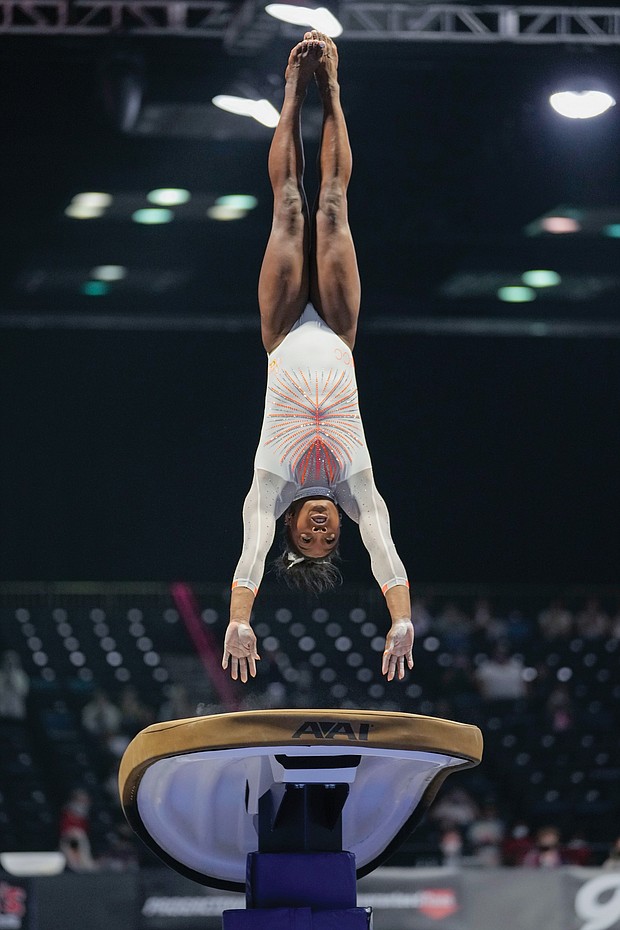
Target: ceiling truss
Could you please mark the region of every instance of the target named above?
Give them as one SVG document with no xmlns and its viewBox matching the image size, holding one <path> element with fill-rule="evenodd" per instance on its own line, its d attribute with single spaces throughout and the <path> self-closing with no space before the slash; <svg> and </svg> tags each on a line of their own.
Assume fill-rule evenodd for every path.
<svg viewBox="0 0 620 930">
<path fill-rule="evenodd" d="M 505 4 L 489 6 L 462 4 L 427 4 L 385 1 L 343 0 L 337 10 L 347 40 L 378 40 L 491 43 L 620 45 L 620 8 L 551 6 L 516 6 Z M 226 38 L 237 31 L 239 17 L 247 18 L 248 7 L 254 8 L 256 18 L 265 18 L 261 6 L 254 0 L 242 4 L 228 0 L 20 0 L 0 0 L 0 33 L 40 35 L 85 35 L 104 34 L 167 35 L 197 37 Z M 290 27 L 278 26 L 282 33 L 291 34 Z"/>
</svg>

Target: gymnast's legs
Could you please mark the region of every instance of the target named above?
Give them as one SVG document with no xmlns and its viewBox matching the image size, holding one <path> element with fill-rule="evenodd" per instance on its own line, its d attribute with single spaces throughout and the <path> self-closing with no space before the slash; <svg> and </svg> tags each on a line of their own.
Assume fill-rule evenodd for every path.
<svg viewBox="0 0 620 930">
<path fill-rule="evenodd" d="M 355 249 L 348 221 L 347 191 L 352 169 L 352 156 L 344 115 L 340 101 L 340 91 L 337 72 L 338 54 L 334 42 L 323 34 L 313 31 L 305 34 L 305 40 L 319 41 L 325 45 L 315 77 L 323 105 L 323 119 L 322 136 L 318 159 L 319 189 L 313 213 L 313 241 L 310 257 L 310 300 L 323 319 L 352 349 L 355 341 L 360 304 L 361 289 Z"/>
<path fill-rule="evenodd" d="M 324 41 L 309 37 L 297 44 L 291 52 L 285 74 L 286 82 L 284 100 L 278 125 L 275 130 L 269 154 L 268 168 L 274 196 L 273 222 L 260 273 L 258 292 L 263 344 L 267 352 L 272 352 L 284 338 L 301 315 L 309 299 L 309 271 L 310 227 L 307 201 L 303 185 L 304 158 L 300 124 L 302 107 L 309 83 L 317 69 L 324 49 Z"/>
</svg>

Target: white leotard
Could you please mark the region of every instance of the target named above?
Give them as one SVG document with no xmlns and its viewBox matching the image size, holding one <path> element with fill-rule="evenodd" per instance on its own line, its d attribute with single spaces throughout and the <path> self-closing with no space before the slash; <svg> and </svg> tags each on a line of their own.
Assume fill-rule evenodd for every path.
<svg viewBox="0 0 620 930">
<path fill-rule="evenodd" d="M 362 539 L 370 555 L 373 573 L 384 593 L 392 586 L 408 583 L 406 573 L 390 535 L 389 515 L 385 503 L 376 488 L 359 409 L 354 363 L 350 349 L 327 325 L 310 304 L 282 342 L 268 357 L 268 374 L 264 418 L 254 465 L 254 478 L 243 508 L 244 532 L 243 550 L 234 575 L 233 586 L 246 586 L 257 592 L 263 575 L 265 559 L 273 541 L 276 519 L 297 499 L 319 493 L 334 500 L 350 518 L 359 524 Z"/>
</svg>

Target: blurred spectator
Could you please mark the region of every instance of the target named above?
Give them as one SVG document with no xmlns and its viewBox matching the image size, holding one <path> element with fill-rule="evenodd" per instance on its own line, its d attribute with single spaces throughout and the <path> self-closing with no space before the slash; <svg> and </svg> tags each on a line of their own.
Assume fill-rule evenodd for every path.
<svg viewBox="0 0 620 930">
<path fill-rule="evenodd" d="M 521 647 L 530 639 L 531 633 L 530 624 L 521 611 L 517 610 L 512 610 L 508 615 L 506 626 L 506 636 L 513 646 L 517 647 Z"/>
<path fill-rule="evenodd" d="M 546 703 L 545 710 L 546 715 L 549 720 L 551 728 L 554 733 L 558 733 L 565 732 L 572 729 L 575 723 L 575 710 L 569 690 L 566 684 L 559 684 L 554 687 L 549 696 Z"/>
<path fill-rule="evenodd" d="M 123 688 L 119 703 L 121 716 L 120 725 L 120 731 L 125 734 L 131 737 L 135 736 L 139 731 L 153 723 L 155 718 L 153 710 L 141 701 L 135 688 L 128 685 Z"/>
<path fill-rule="evenodd" d="M 530 835 L 530 830 L 528 825 L 523 821 L 518 821 L 513 826 L 508 837 L 505 838 L 502 845 L 502 860 L 504 865 L 509 866 L 519 866 L 523 864 L 523 860 L 533 847 L 533 841 Z"/>
<path fill-rule="evenodd" d="M 170 683 L 165 690 L 166 698 L 160 707 L 158 714 L 158 720 L 163 721 L 188 718 L 196 715 L 197 710 L 195 702 L 190 699 L 186 686 L 181 683 Z"/>
<path fill-rule="evenodd" d="M 458 714 L 466 714 L 472 706 L 477 706 L 480 702 L 472 673 L 470 660 L 467 655 L 462 654 L 453 656 L 451 664 L 442 668 L 439 678 L 439 691 L 443 697 Z M 443 711 L 438 710 L 438 714 L 443 715 Z"/>
<path fill-rule="evenodd" d="M 103 690 L 99 689 L 94 692 L 92 699 L 83 707 L 81 718 L 83 727 L 92 735 L 100 737 L 104 740 L 108 737 L 118 734 L 120 730 L 121 718 L 121 711 L 110 699 Z"/>
<path fill-rule="evenodd" d="M 453 827 L 443 830 L 439 843 L 442 856 L 443 865 L 447 867 L 458 867 L 461 863 L 463 847 L 463 838 L 461 832 Z"/>
<path fill-rule="evenodd" d="M 470 825 L 478 815 L 478 806 L 469 793 L 463 787 L 449 788 L 432 807 L 429 815 L 431 819 L 437 821 L 445 830 L 455 826 L 464 828 Z"/>
<path fill-rule="evenodd" d="M 91 806 L 91 799 L 89 794 L 85 789 L 77 788 L 72 790 L 61 811 L 59 830 L 59 847 L 65 856 L 68 868 L 72 871 L 83 872 L 96 870 L 97 866 L 92 856 L 89 835 L 89 814 Z"/>
<path fill-rule="evenodd" d="M 12 650 L 4 652 L 0 661 L 0 718 L 22 720 L 26 718 L 26 699 L 29 693 L 30 681 L 28 676 L 21 666 L 21 661 L 18 653 Z"/>
<path fill-rule="evenodd" d="M 495 616 L 492 609 L 490 601 L 485 598 L 479 598 L 474 605 L 473 614 L 473 634 L 479 648 L 483 649 L 487 646 L 496 642 L 504 637 L 506 633 L 506 625 L 505 621 Z"/>
<path fill-rule="evenodd" d="M 495 801 L 486 801 L 482 807 L 480 814 L 470 826 L 467 832 L 467 838 L 473 855 L 478 863 L 485 866 L 500 866 L 502 858 L 501 848 L 506 826 L 499 814 Z"/>
<path fill-rule="evenodd" d="M 434 626 L 435 631 L 440 635 L 446 648 L 450 651 L 457 653 L 467 651 L 469 646 L 469 638 L 473 628 L 472 621 L 460 608 L 455 602 L 447 602 L 442 609 L 436 619 Z"/>
<path fill-rule="evenodd" d="M 560 843 L 560 831 L 554 826 L 547 826 L 539 829 L 536 835 L 534 847 L 523 857 L 522 865 L 526 867 L 543 868 L 557 868 L 566 862 Z"/>
<path fill-rule="evenodd" d="M 103 749 L 112 754 L 116 759 L 120 759 L 134 734 L 122 730 L 122 713 L 120 708 L 113 702 L 103 690 L 99 689 L 94 693 L 92 700 L 85 705 L 82 710 L 82 725 L 90 734 L 98 739 Z"/>
<path fill-rule="evenodd" d="M 411 617 L 414 627 L 416 636 L 419 638 L 425 636 L 430 630 L 433 623 L 433 619 L 427 608 L 425 600 L 418 597 L 412 600 L 411 609 Z"/>
<path fill-rule="evenodd" d="M 569 637 L 573 631 L 573 614 L 566 608 L 561 600 L 557 599 L 551 602 L 549 607 L 540 613 L 538 619 L 539 628 L 542 635 L 546 640 L 552 640 Z"/>
<path fill-rule="evenodd" d="M 620 836 L 614 842 L 610 849 L 608 857 L 603 863 L 602 867 L 605 869 L 612 869 L 616 870 L 620 869 Z"/>
<path fill-rule="evenodd" d="M 608 634 L 610 626 L 609 616 L 601 607 L 598 598 L 590 598 L 587 602 L 583 610 L 578 613 L 576 619 L 576 625 L 578 633 L 585 638 L 589 639 L 602 638 Z"/>
<path fill-rule="evenodd" d="M 565 862 L 572 865 L 586 867 L 592 864 L 593 856 L 592 848 L 581 832 L 576 832 L 565 845 L 563 853 Z"/>
<path fill-rule="evenodd" d="M 120 822 L 106 835 L 107 847 L 105 851 L 98 859 L 98 866 L 102 869 L 106 869 L 114 871 L 137 871 L 139 867 L 139 859 L 134 840 L 133 832 L 127 823 Z"/>
<path fill-rule="evenodd" d="M 474 676 L 481 695 L 486 700 L 517 700 L 526 696 L 526 686 L 523 676 L 523 661 L 510 655 L 507 646 L 504 642 L 499 642 L 495 647 L 491 658 L 483 659 L 477 669 Z"/>
</svg>

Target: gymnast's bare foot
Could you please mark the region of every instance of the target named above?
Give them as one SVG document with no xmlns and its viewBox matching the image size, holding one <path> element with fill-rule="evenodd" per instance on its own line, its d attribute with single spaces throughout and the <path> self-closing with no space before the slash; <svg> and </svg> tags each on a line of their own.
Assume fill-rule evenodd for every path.
<svg viewBox="0 0 620 930">
<path fill-rule="evenodd" d="M 304 34 L 304 40 L 323 43 L 324 47 L 320 61 L 315 73 L 315 78 L 318 86 L 321 93 L 330 89 L 338 86 L 338 53 L 336 45 L 330 37 L 315 30 Z"/>
<path fill-rule="evenodd" d="M 326 47 L 322 38 L 314 38 L 314 34 L 308 33 L 303 41 L 299 42 L 291 51 L 285 74 L 287 85 L 294 87 L 295 91 L 305 92 L 312 77 L 319 66 L 321 57 Z"/>
</svg>

